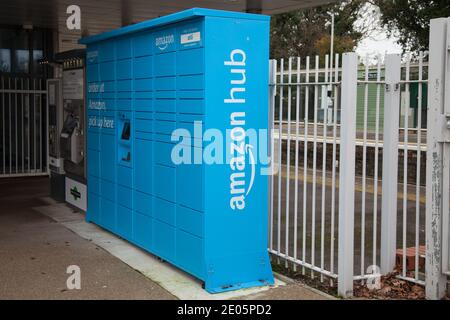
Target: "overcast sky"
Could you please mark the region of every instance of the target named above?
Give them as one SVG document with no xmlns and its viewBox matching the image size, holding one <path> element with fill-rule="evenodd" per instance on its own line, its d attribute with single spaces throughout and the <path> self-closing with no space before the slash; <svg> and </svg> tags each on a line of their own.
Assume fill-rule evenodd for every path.
<svg viewBox="0 0 450 320">
<path fill-rule="evenodd" d="M 380 26 L 379 17 L 379 8 L 370 5 L 370 9 L 366 15 L 362 17 L 357 21 L 356 25 L 361 24 L 366 24 L 368 23 L 376 27 L 370 34 L 360 41 L 356 49 L 356 51 L 360 56 L 364 57 L 367 55 L 372 59 L 379 55 L 383 55 L 387 53 L 401 53 L 402 51 L 401 47 L 396 42 L 396 38 L 394 37 L 388 38 L 386 30 Z"/>
<path fill-rule="evenodd" d="M 386 32 L 379 32 L 376 36 L 368 37 L 362 40 L 358 45 L 356 51 L 360 56 L 364 56 L 369 55 L 371 58 L 379 54 L 383 55 L 387 53 L 401 53 L 402 51 L 401 46 L 398 45 L 395 38 L 388 38 Z"/>
</svg>

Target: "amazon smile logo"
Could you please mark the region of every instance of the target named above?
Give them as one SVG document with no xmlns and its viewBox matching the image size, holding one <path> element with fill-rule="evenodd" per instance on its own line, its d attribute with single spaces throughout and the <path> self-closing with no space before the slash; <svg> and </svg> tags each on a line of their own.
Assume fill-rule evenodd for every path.
<svg viewBox="0 0 450 320">
<path fill-rule="evenodd" d="M 166 35 L 158 37 L 155 38 L 155 45 L 162 51 L 166 50 L 170 44 L 174 43 L 174 35 L 172 34 L 168 35 Z"/>
<path fill-rule="evenodd" d="M 255 177 L 255 173 L 256 169 L 255 170 L 256 165 L 255 162 L 255 158 L 252 151 L 253 147 L 252 145 L 247 144 L 246 147 L 246 152 L 249 156 L 249 159 L 251 167 L 251 172 L 249 186 L 246 192 L 246 196 L 249 194 L 253 186 L 254 181 Z"/>
<path fill-rule="evenodd" d="M 237 152 L 230 163 L 230 167 L 232 170 L 230 177 L 230 208 L 234 210 L 243 210 L 245 207 L 245 200 L 247 196 L 249 196 L 253 186 L 255 178 L 255 166 L 256 168 L 255 158 L 253 154 L 253 146 L 249 144 L 245 144 L 244 149 L 242 154 L 240 148 L 237 148 L 236 152 Z M 246 157 L 250 165 L 250 176 L 248 186 L 246 186 Z"/>
</svg>

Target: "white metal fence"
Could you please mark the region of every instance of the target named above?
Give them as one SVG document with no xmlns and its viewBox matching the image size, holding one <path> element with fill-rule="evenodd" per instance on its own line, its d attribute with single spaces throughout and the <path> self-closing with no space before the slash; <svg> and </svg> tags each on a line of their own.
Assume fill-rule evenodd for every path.
<svg viewBox="0 0 450 320">
<path fill-rule="evenodd" d="M 336 215 L 336 188 L 327 188 L 325 183 L 321 184 L 322 195 L 329 191 L 331 202 L 330 208 L 326 207 L 325 197 L 318 198 L 316 179 L 331 180 L 335 185 L 337 172 L 334 165 L 331 175 L 326 175 L 326 170 L 318 171 L 317 166 L 319 156 L 323 160 L 319 163 L 324 168 L 327 164 L 327 150 L 333 159 L 336 159 L 339 135 L 338 108 L 334 108 L 332 113 L 328 113 L 328 104 L 331 100 L 336 106 L 339 102 L 338 88 L 341 75 L 337 68 L 329 68 L 329 56 L 324 61 L 320 61 L 319 57 L 302 59 L 294 58 L 271 62 L 275 71 L 279 67 L 272 77 L 272 101 L 274 137 L 274 149 L 273 156 L 279 168 L 279 173 L 271 179 L 272 196 L 270 204 L 271 211 L 269 251 L 285 260 L 285 264 L 293 263 L 295 271 L 299 265 L 304 273 L 310 268 L 312 277 L 315 271 L 326 277 L 336 278 Z M 339 64 L 339 55 L 335 56 L 335 65 Z M 331 147 L 328 151 L 328 138 L 331 138 Z M 325 64 L 321 69 L 320 63 Z M 327 208 L 327 220 L 325 218 Z"/>
<path fill-rule="evenodd" d="M 0 177 L 8 177 L 38 175 L 47 174 L 47 121 L 45 81 L 41 79 L 0 76 Z"/>
<path fill-rule="evenodd" d="M 429 45 L 430 51 L 429 77 L 428 112 L 427 154 L 426 185 L 426 293 L 428 298 L 439 299 L 445 294 L 449 272 L 449 262 L 450 194 L 450 70 L 450 18 L 431 19 L 430 28 L 430 41 Z"/>
<path fill-rule="evenodd" d="M 397 269 L 400 278 L 419 284 L 425 285 L 425 186 L 428 57 L 425 52 L 414 56 L 388 55 L 371 64 L 351 53 L 342 56 L 322 57 L 290 58 L 272 62 L 271 105 L 273 124 L 273 158 L 280 169 L 271 181 L 269 250 L 275 259 L 295 271 L 300 267 L 302 274 L 318 275 L 321 282 L 328 278 L 333 285 L 338 278 L 338 292 L 342 295 L 352 295 L 353 281 L 363 281 L 381 273 L 385 274 Z"/>
</svg>

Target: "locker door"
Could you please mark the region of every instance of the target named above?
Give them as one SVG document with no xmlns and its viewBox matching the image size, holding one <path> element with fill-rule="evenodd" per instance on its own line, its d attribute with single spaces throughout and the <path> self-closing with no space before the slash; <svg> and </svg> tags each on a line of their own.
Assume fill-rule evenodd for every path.
<svg viewBox="0 0 450 320">
<path fill-rule="evenodd" d="M 136 153 L 135 162 L 135 168 L 134 172 L 135 176 L 135 186 L 136 190 L 149 194 L 152 194 L 152 165 L 153 161 L 152 154 L 152 148 L 153 142 L 149 140 L 139 139 L 135 139 L 135 155 Z"/>
</svg>

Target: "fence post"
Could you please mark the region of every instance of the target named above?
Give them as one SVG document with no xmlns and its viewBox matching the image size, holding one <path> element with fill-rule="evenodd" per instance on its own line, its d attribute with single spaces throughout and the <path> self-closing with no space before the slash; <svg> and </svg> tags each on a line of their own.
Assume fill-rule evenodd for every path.
<svg viewBox="0 0 450 320">
<path fill-rule="evenodd" d="M 444 183 L 448 184 L 448 175 L 445 180 L 443 175 L 448 174 L 448 170 L 443 170 L 449 166 L 448 157 L 444 166 L 444 159 L 449 156 L 445 152 L 445 141 L 450 142 L 449 129 L 445 119 L 445 103 L 449 110 L 450 97 L 445 88 L 450 86 L 446 81 L 450 81 L 450 65 L 448 51 L 450 34 L 447 34 L 450 23 L 450 18 L 432 19 L 430 25 L 428 100 L 427 131 L 427 154 L 426 177 L 426 261 L 425 272 L 426 298 L 431 299 L 440 299 L 445 295 L 446 287 L 446 276 L 442 273 L 444 250 L 448 252 L 448 248 L 443 248 L 443 216 L 448 213 L 448 189 L 444 189 Z"/>
<path fill-rule="evenodd" d="M 387 54 L 385 61 L 385 81 L 384 106 L 383 156 L 382 167 L 382 201 L 381 224 L 381 231 L 380 268 L 383 275 L 391 272 L 395 269 L 396 247 L 397 211 L 398 181 L 398 155 L 399 133 L 400 82 L 401 58 L 400 54 Z"/>
<path fill-rule="evenodd" d="M 344 297 L 353 296 L 354 227 L 355 166 L 356 115 L 357 87 L 357 76 L 358 58 L 356 53 L 344 53 L 342 67 L 341 106 L 340 150 L 339 197 L 339 222 L 338 263 L 338 294 Z"/>
<path fill-rule="evenodd" d="M 269 98 L 268 133 L 268 159 L 269 161 L 267 170 L 269 190 L 268 194 L 269 196 L 268 202 L 269 212 L 269 241 L 268 248 L 269 246 L 269 251 L 273 249 L 273 204 L 274 206 L 273 197 L 273 176 L 276 172 L 275 164 L 274 159 L 274 141 L 273 137 L 274 121 L 274 115 L 276 90 L 276 82 L 277 78 L 276 74 L 277 70 L 277 60 L 271 59 L 269 62 Z"/>
</svg>

